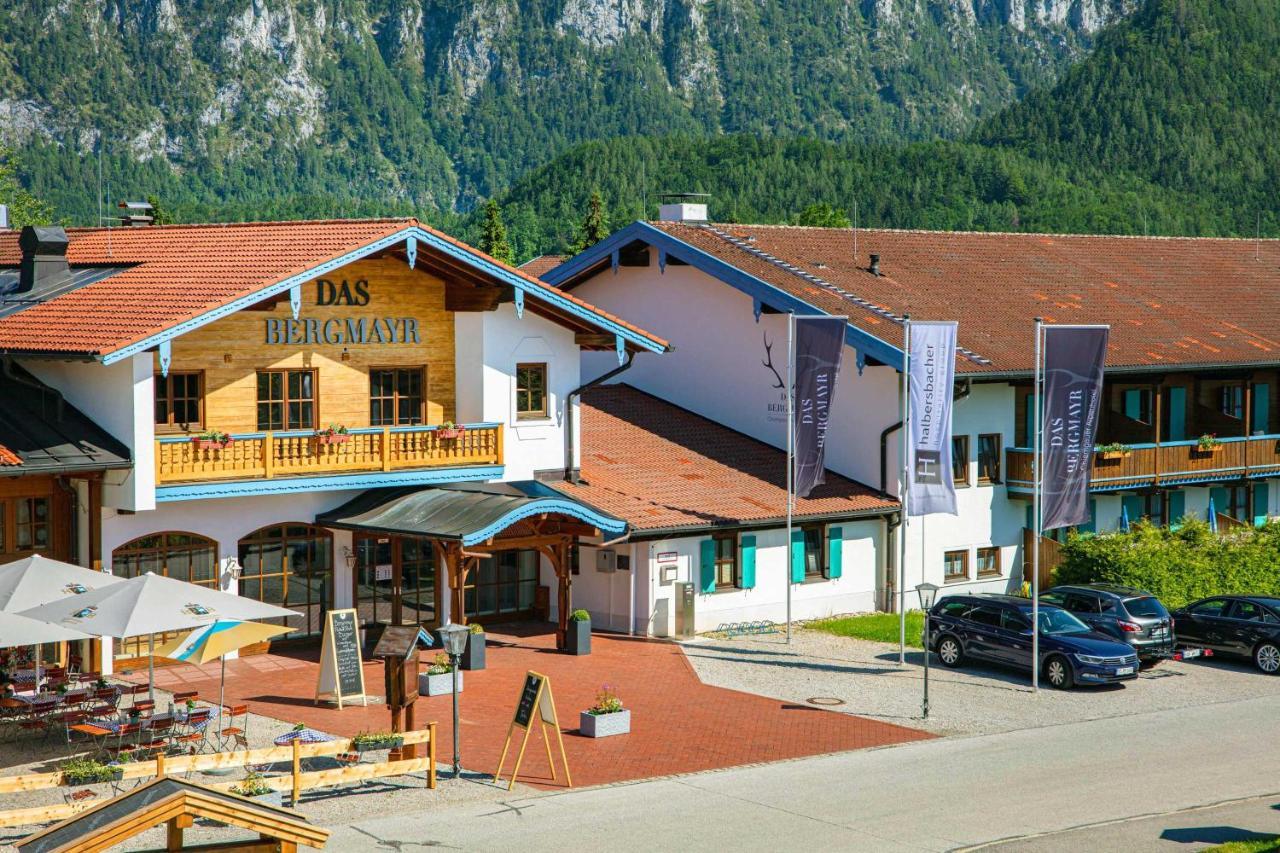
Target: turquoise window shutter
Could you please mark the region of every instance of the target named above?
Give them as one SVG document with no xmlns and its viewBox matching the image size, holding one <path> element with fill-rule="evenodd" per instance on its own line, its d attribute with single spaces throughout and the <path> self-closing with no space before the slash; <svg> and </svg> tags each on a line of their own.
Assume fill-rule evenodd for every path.
<svg viewBox="0 0 1280 853">
<path fill-rule="evenodd" d="M 1026 520 L 1025 527 L 1029 530 L 1035 530 L 1034 504 L 1028 503 L 1025 510 Z"/>
<path fill-rule="evenodd" d="M 741 555 L 741 589 L 752 589 L 756 584 L 756 537 L 752 535 L 742 535 L 740 539 Z"/>
<path fill-rule="evenodd" d="M 1084 524 L 1078 526 L 1078 531 L 1082 533 L 1096 533 L 1096 500 L 1090 499 L 1088 504 L 1089 508 L 1089 520 Z"/>
<path fill-rule="evenodd" d="M 1144 509 L 1142 500 L 1139 496 L 1131 495 L 1122 496 L 1122 503 L 1131 525 L 1135 523 L 1143 517 Z"/>
<path fill-rule="evenodd" d="M 716 585 L 715 558 L 716 554 L 715 541 L 711 539 L 705 539 L 700 542 L 700 592 L 705 593 L 715 593 Z"/>
<path fill-rule="evenodd" d="M 1252 417 L 1251 432 L 1265 434 L 1269 432 L 1269 383 L 1254 383 L 1253 388 Z"/>
<path fill-rule="evenodd" d="M 1141 393 L 1139 389 L 1129 389 L 1124 392 L 1124 412 L 1126 417 L 1133 420 L 1139 420 L 1141 415 Z"/>
<path fill-rule="evenodd" d="M 804 583 L 805 575 L 805 552 L 804 531 L 798 528 L 793 528 L 791 538 L 791 583 Z"/>
<path fill-rule="evenodd" d="M 1254 484 L 1254 500 L 1253 509 L 1255 526 L 1260 526 L 1267 523 L 1269 516 L 1269 485 L 1265 482 Z"/>
<path fill-rule="evenodd" d="M 1182 441 L 1187 439 L 1186 430 L 1186 389 L 1182 387 L 1170 387 L 1169 392 L 1169 441 Z"/>
<path fill-rule="evenodd" d="M 828 545 L 827 578 L 836 579 L 842 577 L 843 544 L 842 527 L 828 527 Z"/>
<path fill-rule="evenodd" d="M 1186 514 L 1186 494 L 1184 490 L 1179 490 L 1168 493 L 1169 509 L 1169 517 L 1171 529 L 1177 529 Z"/>
</svg>

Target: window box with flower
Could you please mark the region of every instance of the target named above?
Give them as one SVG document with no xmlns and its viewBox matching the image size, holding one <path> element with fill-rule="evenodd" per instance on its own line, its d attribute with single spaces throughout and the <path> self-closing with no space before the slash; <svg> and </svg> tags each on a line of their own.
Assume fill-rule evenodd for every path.
<svg viewBox="0 0 1280 853">
<path fill-rule="evenodd" d="M 331 445 L 343 444 L 350 440 L 350 435 L 348 429 L 345 425 L 337 424 L 330 424 L 328 428 L 316 431 L 315 436 L 318 445 L 324 446 Z"/>
<path fill-rule="evenodd" d="M 1218 452 L 1223 448 L 1223 442 L 1217 438 L 1215 434 L 1204 434 L 1197 439 L 1196 450 L 1199 454 L 1206 455 Z"/>
<path fill-rule="evenodd" d="M 1128 445 L 1118 442 L 1114 442 L 1106 444 L 1098 445 L 1095 450 L 1100 460 L 1115 460 L 1127 457 L 1132 454 L 1132 447 Z"/>
<path fill-rule="evenodd" d="M 453 666 L 447 654 L 441 651 L 435 657 L 425 673 L 419 674 L 419 694 L 428 697 L 453 694 L 454 690 L 454 677 Z M 459 671 L 456 675 L 457 679 L 457 692 L 463 692 L 463 673 Z"/>
<path fill-rule="evenodd" d="M 199 449 L 203 450 L 207 449 L 221 450 L 234 443 L 235 438 L 228 433 L 213 429 L 209 429 L 191 437 L 191 442 Z"/>
<path fill-rule="evenodd" d="M 630 733 L 630 710 L 625 708 L 615 688 L 606 684 L 597 692 L 595 702 L 591 708 L 580 712 L 580 733 L 588 737 L 597 738 Z"/>
<path fill-rule="evenodd" d="M 446 421 L 436 427 L 436 434 L 440 439 L 453 440 L 461 437 L 465 430 L 465 426 L 456 425 L 451 421 Z"/>
</svg>

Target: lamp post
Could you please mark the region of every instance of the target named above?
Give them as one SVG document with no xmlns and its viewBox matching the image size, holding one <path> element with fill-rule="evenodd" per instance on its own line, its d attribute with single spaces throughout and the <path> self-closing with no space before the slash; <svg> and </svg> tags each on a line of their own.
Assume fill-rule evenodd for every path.
<svg viewBox="0 0 1280 853">
<path fill-rule="evenodd" d="M 469 630 L 466 626 L 450 622 L 439 629 L 445 652 L 449 655 L 451 663 L 452 685 L 453 737 L 453 751 L 454 779 L 459 778 L 461 770 L 460 761 L 460 745 L 458 694 L 458 671 L 460 664 L 460 658 L 464 650 Z"/>
<path fill-rule="evenodd" d="M 933 584 L 925 582 L 917 585 L 916 589 L 924 615 L 924 679 L 923 686 L 922 719 L 927 720 L 929 715 L 929 666 L 931 639 L 930 613 L 935 601 L 939 587 Z"/>
</svg>

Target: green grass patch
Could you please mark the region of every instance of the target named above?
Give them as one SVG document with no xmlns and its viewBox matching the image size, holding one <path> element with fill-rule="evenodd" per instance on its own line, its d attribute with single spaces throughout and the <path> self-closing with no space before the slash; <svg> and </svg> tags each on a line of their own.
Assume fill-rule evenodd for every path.
<svg viewBox="0 0 1280 853">
<path fill-rule="evenodd" d="M 1261 839 L 1231 842 L 1205 849 L 1202 853 L 1273 853 L 1280 850 L 1280 837 L 1273 837 Z"/>
<path fill-rule="evenodd" d="M 899 637 L 899 615 L 891 613 L 873 613 L 864 615 L 830 618 L 807 623 L 806 627 L 836 635 L 880 642 L 897 644 Z M 920 638 L 923 630 L 923 613 L 919 611 L 908 611 L 906 615 L 906 646 L 921 648 Z"/>
</svg>

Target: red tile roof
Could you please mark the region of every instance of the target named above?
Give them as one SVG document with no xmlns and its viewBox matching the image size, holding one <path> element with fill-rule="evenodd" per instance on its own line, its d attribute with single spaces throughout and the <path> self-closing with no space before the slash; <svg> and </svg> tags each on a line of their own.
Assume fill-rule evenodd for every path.
<svg viewBox="0 0 1280 853">
<path fill-rule="evenodd" d="M 958 320 L 960 345 L 977 356 L 957 359 L 958 372 L 1030 371 L 1033 367 L 1033 319 L 1039 316 L 1052 323 L 1109 323 L 1112 329 L 1108 366 L 1127 367 L 1280 363 L 1280 240 L 1169 238 L 886 230 L 857 230 L 841 229 L 752 225 L 709 225 L 656 222 L 651 225 L 829 313 L 850 315 L 850 323 L 897 347 L 903 342 L 898 318 L 906 311 L 917 320 Z M 870 252 L 880 255 L 881 277 L 868 272 Z"/>
<path fill-rule="evenodd" d="M 558 266 L 566 260 L 565 256 L 552 254 L 546 254 L 534 258 L 520 265 L 519 269 L 524 272 L 532 276 L 539 278 L 545 273 Z"/>
<path fill-rule="evenodd" d="M 385 238 L 416 225 L 476 256 L 501 264 L 483 253 L 410 218 L 393 219 L 272 222 L 158 226 L 139 228 L 95 228 L 69 229 L 68 263 L 73 266 L 106 265 L 130 267 L 112 276 L 0 319 L 0 351 L 42 351 L 96 355 L 107 354 Z M 16 230 L 0 232 L 0 266 L 16 266 L 21 259 Z M 575 297 L 556 291 L 601 317 L 614 321 L 664 347 L 667 343 Z M 552 288 L 529 274 L 513 269 L 515 273 L 545 291 Z"/>
<path fill-rule="evenodd" d="M 637 532 L 778 522 L 785 517 L 785 452 L 627 385 L 605 385 L 587 389 L 582 398 L 582 483 L 550 482 L 554 488 L 628 522 Z M 874 489 L 827 471 L 826 483 L 796 503 L 796 518 L 867 514 L 891 511 L 899 506 L 894 500 L 881 498 Z"/>
<path fill-rule="evenodd" d="M 4 446 L 0 444 L 0 466 L 17 466 L 22 464 L 21 458 L 15 453 Z"/>
</svg>

